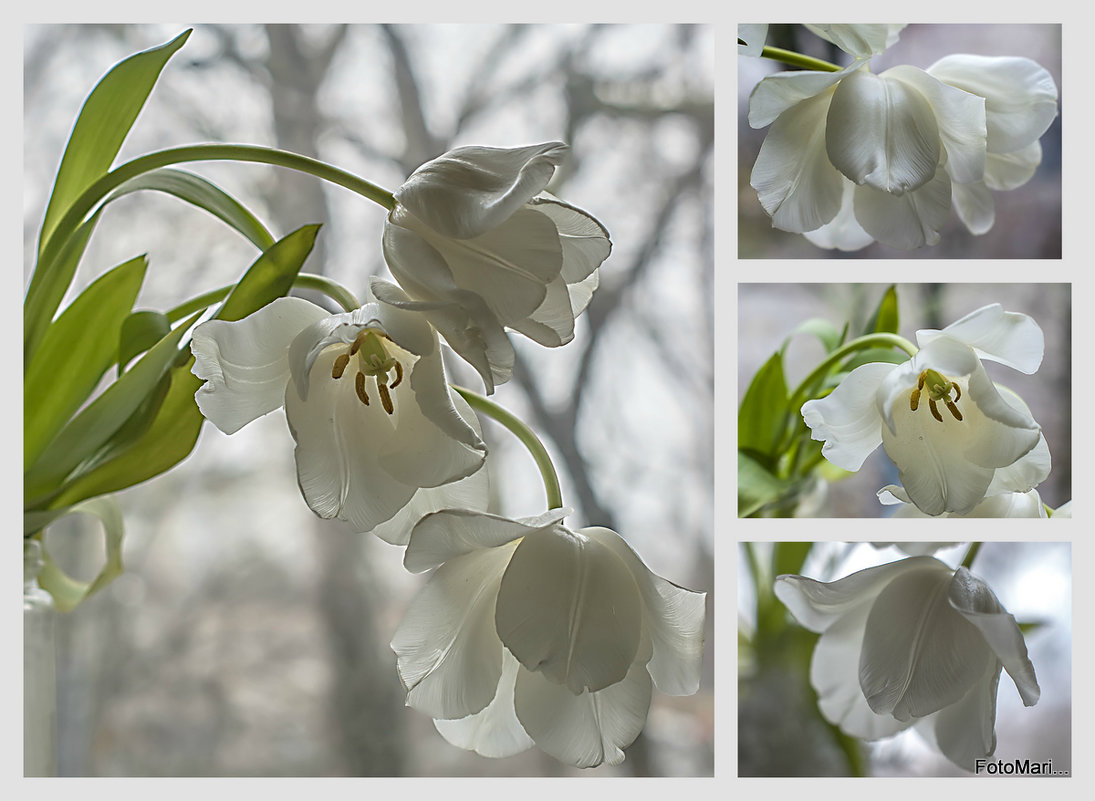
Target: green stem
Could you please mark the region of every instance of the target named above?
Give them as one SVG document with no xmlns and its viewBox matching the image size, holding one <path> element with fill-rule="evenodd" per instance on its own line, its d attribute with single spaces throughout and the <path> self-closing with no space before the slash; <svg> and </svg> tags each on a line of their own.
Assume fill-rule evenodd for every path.
<svg viewBox="0 0 1095 801">
<path fill-rule="evenodd" d="M 58 223 L 43 253 L 55 250 L 68 236 L 104 196 L 125 182 L 144 173 L 174 164 L 203 161 L 233 161 L 268 164 L 302 172 L 344 187 L 390 210 L 394 209 L 395 201 L 392 193 L 366 180 L 319 160 L 279 149 L 250 145 L 207 143 L 162 150 L 138 157 L 115 168 L 89 186 L 76 200 Z M 48 263 L 51 259 L 43 257 L 42 262 Z"/>
<path fill-rule="evenodd" d="M 973 542 L 966 554 L 960 566 L 970 569 L 975 558 L 983 543 L 979 542 Z"/>
<path fill-rule="evenodd" d="M 839 71 L 844 68 L 828 62 L 795 52 L 772 46 L 765 46 L 762 51 L 761 57 L 772 59 L 780 62 L 810 70 L 833 72 Z"/>
<path fill-rule="evenodd" d="M 325 294 L 340 305 L 347 312 L 356 310 L 362 305 L 349 290 L 331 279 L 321 275 L 301 273 L 293 281 L 294 288 L 315 290 Z M 190 299 L 164 313 L 169 321 L 173 323 L 195 312 L 206 308 L 223 300 L 236 287 L 235 283 L 212 290 Z"/>
<path fill-rule="evenodd" d="M 487 398 L 475 392 L 459 386 L 451 385 L 452 389 L 461 395 L 474 409 L 487 415 L 508 429 L 530 452 L 540 472 L 544 485 L 549 510 L 563 507 L 563 503 L 558 477 L 553 464 L 543 444 L 533 431 L 525 423 L 510 412 Z"/>
</svg>

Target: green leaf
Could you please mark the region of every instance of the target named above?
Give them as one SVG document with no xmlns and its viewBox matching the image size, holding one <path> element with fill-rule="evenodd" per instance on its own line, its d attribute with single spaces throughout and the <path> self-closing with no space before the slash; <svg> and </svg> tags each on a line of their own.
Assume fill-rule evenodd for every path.
<svg viewBox="0 0 1095 801">
<path fill-rule="evenodd" d="M 46 331 L 39 349 L 26 371 L 24 382 L 24 470 L 30 468 L 56 434 L 94 389 L 103 374 L 116 358 L 121 327 L 137 296 L 147 268 L 147 260 L 142 256 L 115 267 L 87 287 Z"/>
<path fill-rule="evenodd" d="M 170 333 L 171 325 L 166 315 L 161 312 L 147 310 L 133 312 L 124 320 L 120 332 L 117 365 L 119 376 L 134 358 L 152 347 Z"/>
<path fill-rule="evenodd" d="M 144 190 L 158 191 L 167 193 L 206 211 L 223 221 L 249 240 L 261 251 L 268 249 L 275 242 L 274 238 L 266 228 L 250 211 L 234 198 L 215 185 L 200 176 L 176 169 L 163 168 L 139 175 L 122 184 L 104 200 L 104 204 L 131 193 Z"/>
<path fill-rule="evenodd" d="M 76 121 L 60 165 L 43 222 L 39 243 L 39 257 L 44 252 L 65 212 L 84 191 L 108 171 L 167 62 L 173 54 L 183 46 L 192 30 L 187 30 L 166 44 L 133 55 L 115 65 L 101 80 L 88 97 Z M 65 237 L 68 232 L 58 232 Z"/>
<path fill-rule="evenodd" d="M 39 584 L 53 596 L 55 607 L 62 612 L 69 612 L 88 597 L 108 584 L 123 572 L 122 553 L 122 542 L 124 535 L 124 523 L 121 511 L 112 498 L 102 497 L 92 499 L 76 505 L 46 512 L 35 512 L 24 515 L 24 534 L 39 531 L 60 518 L 73 514 L 87 514 L 98 518 L 102 524 L 106 547 L 105 563 L 93 581 L 84 582 L 67 575 L 51 558 L 43 543 L 43 566 L 38 577 Z"/>
<path fill-rule="evenodd" d="M 39 262 L 32 279 L 24 304 L 24 369 L 31 362 L 37 351 L 41 340 L 71 283 L 92 234 L 101 216 L 101 209 L 78 227 L 62 249 L 49 259 Z"/>
<path fill-rule="evenodd" d="M 67 424 L 44 451 L 31 470 L 24 475 L 25 498 L 33 499 L 54 489 L 82 462 L 89 458 L 120 429 L 141 406 L 147 397 L 153 394 L 179 354 L 179 342 L 201 314 L 197 313 L 164 337 L 130 370 L 119 377 Z"/>
<path fill-rule="evenodd" d="M 738 447 L 763 460 L 769 468 L 778 460 L 778 450 L 788 417 L 788 391 L 782 365 L 782 352 L 776 352 L 757 372 L 743 398 L 738 417 Z"/>
<path fill-rule="evenodd" d="M 788 488 L 788 482 L 783 481 L 774 476 L 759 462 L 739 450 L 738 455 L 738 517 L 748 517 L 756 513 L 763 507 L 779 499 Z"/>
<path fill-rule="evenodd" d="M 897 334 L 899 330 L 899 312 L 896 285 L 891 285 L 884 294 L 875 310 L 865 326 L 864 334 L 877 333 L 886 333 Z"/>
<path fill-rule="evenodd" d="M 321 226 L 317 224 L 303 226 L 287 235 L 265 251 L 251 266 L 225 300 L 215 317 L 227 321 L 236 321 L 263 307 L 273 300 L 286 295 L 292 287 L 294 281 L 311 251 Z"/>
<path fill-rule="evenodd" d="M 204 419 L 193 397 L 203 382 L 190 372 L 193 361 L 192 355 L 186 362 L 173 368 L 170 373 L 170 386 L 151 423 L 138 437 L 114 443 L 110 453 L 98 456 L 94 466 L 64 484 L 51 506 L 70 505 L 86 498 L 117 491 L 149 479 L 171 468 L 187 456 L 195 445 Z M 311 251 L 320 226 L 309 225 L 289 234 L 266 251 L 253 263 L 226 299 L 217 316 L 230 321 L 240 319 L 287 293 Z"/>
<path fill-rule="evenodd" d="M 191 452 L 197 440 L 203 419 L 194 399 L 194 394 L 203 382 L 189 372 L 194 360 L 192 356 L 186 363 L 171 370 L 169 388 L 156 414 L 142 435 L 118 446 L 115 451 L 93 468 L 66 483 L 57 497 L 50 504 L 54 506 L 67 506 L 91 497 L 118 491 L 156 476 L 175 466 Z"/>
</svg>

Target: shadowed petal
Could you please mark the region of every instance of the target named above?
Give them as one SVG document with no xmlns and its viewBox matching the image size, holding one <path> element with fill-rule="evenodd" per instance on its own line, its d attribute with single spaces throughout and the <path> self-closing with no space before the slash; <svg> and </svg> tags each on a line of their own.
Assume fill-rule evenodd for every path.
<svg viewBox="0 0 1095 801">
<path fill-rule="evenodd" d="M 454 720 L 434 719 L 434 726 L 448 742 L 458 747 L 474 751 L 484 757 L 499 758 L 515 755 L 531 748 L 535 744 L 525 731 L 517 717 L 514 706 L 515 683 L 520 663 L 504 650 L 502 674 L 495 697 L 488 706 L 479 712 L 464 718 Z"/>
</svg>

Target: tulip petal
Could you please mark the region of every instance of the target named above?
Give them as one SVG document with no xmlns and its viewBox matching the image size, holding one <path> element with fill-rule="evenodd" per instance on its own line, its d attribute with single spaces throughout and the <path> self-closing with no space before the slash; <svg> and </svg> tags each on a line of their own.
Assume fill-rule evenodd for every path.
<svg viewBox="0 0 1095 801">
<path fill-rule="evenodd" d="M 429 300 L 411 300 L 401 288 L 374 276 L 370 280 L 370 289 L 380 302 L 420 313 L 436 328 L 453 350 L 475 368 L 482 378 L 487 394 L 492 394 L 496 383 L 503 383 L 511 377 L 515 356 L 512 346 L 501 324 L 479 296 L 452 286 L 445 299 Z"/>
<path fill-rule="evenodd" d="M 638 586 L 644 605 L 643 624 L 652 640 L 653 650 L 647 669 L 659 690 L 671 695 L 690 695 L 698 690 L 701 678 L 704 639 L 705 606 L 706 594 L 684 589 L 652 573 L 639 556 L 616 532 L 606 528 L 583 528 L 578 533 L 599 541 L 615 553 L 628 567 Z"/>
<path fill-rule="evenodd" d="M 933 110 L 942 144 L 946 152 L 945 168 L 955 183 L 966 183 L 983 180 L 986 161 L 986 128 L 984 99 L 943 83 L 923 70 L 907 65 L 900 65 L 883 72 L 879 77 L 883 80 L 898 80 L 912 87 L 926 98 Z"/>
<path fill-rule="evenodd" d="M 763 142 L 752 171 L 750 182 L 766 212 L 771 216 L 773 226 L 782 230 L 799 233 L 816 229 L 830 222 L 840 210 L 844 179 L 830 164 L 824 148 L 824 120 L 830 97 L 829 92 L 805 100 L 787 110 L 777 119 Z"/>
<path fill-rule="evenodd" d="M 195 327 L 191 346 L 195 357 L 192 373 L 206 381 L 196 393 L 195 399 L 203 415 L 226 434 L 234 433 L 251 421 L 283 405 L 286 387 L 290 381 L 289 346 L 300 332 L 329 314 L 319 306 L 298 298 L 279 298 L 243 319 L 235 322 L 212 320 Z"/>
<path fill-rule="evenodd" d="M 434 724 L 438 732 L 451 744 L 490 758 L 503 758 L 523 752 L 535 744 L 525 731 L 517 717 L 514 705 L 515 683 L 520 663 L 504 650 L 502 675 L 498 685 L 497 693 L 491 703 L 478 713 L 457 720 L 435 719 Z"/>
<path fill-rule="evenodd" d="M 807 401 L 801 410 L 805 423 L 811 430 L 811 439 L 824 441 L 822 452 L 826 459 L 836 465 L 852 472 L 859 470 L 865 460 L 882 442 L 883 421 L 876 408 L 875 395 L 882 382 L 895 368 L 893 364 L 873 362 L 856 367 L 826 398 Z"/>
<path fill-rule="evenodd" d="M 990 660 L 981 676 L 961 700 L 917 723 L 917 730 L 931 742 L 952 762 L 970 771 L 975 770 L 976 760 L 989 757 L 994 753 L 996 745 L 995 724 L 997 691 L 1001 664 L 995 660 Z"/>
<path fill-rule="evenodd" d="M 375 536 L 394 545 L 407 546 L 413 526 L 425 516 L 443 509 L 485 510 L 489 504 L 490 498 L 489 470 L 481 469 L 464 478 L 435 487 L 420 487 L 403 507 L 390 519 L 375 526 L 371 531 Z M 474 412 L 464 399 L 454 395 L 453 401 L 461 415 L 480 433 L 479 421 Z"/>
<path fill-rule="evenodd" d="M 611 242 L 608 231 L 596 218 L 584 211 L 544 192 L 531 199 L 528 204 L 534 209 L 550 218 L 556 227 L 562 250 L 563 264 L 561 275 L 567 284 L 577 283 L 589 277 L 608 257 L 611 251 Z"/>
<path fill-rule="evenodd" d="M 984 672 L 993 657 L 974 627 L 947 603 L 952 577 L 951 569 L 937 560 L 926 558 L 919 565 L 896 576 L 875 599 L 867 619 L 859 665 L 860 686 L 870 708 L 878 714 L 889 714 L 902 721 L 926 716 L 960 700 Z"/>
<path fill-rule="evenodd" d="M 504 223 L 531 198 L 545 188 L 569 149 L 563 142 L 547 143 L 510 149 L 475 146 L 456 148 L 418 167 L 395 194 L 397 202 L 444 237 L 467 239 L 479 236 Z"/>
<path fill-rule="evenodd" d="M 754 88 L 750 96 L 748 119 L 750 126 L 755 129 L 764 127 L 770 124 L 784 113 L 801 102 L 819 95 L 837 84 L 848 74 L 864 66 L 865 60 L 857 60 L 838 72 L 812 71 L 786 71 L 767 76 Z"/>
<path fill-rule="evenodd" d="M 859 250 L 874 242 L 874 238 L 863 229 L 855 218 L 854 204 L 855 184 L 841 176 L 843 186 L 840 211 L 830 222 L 817 229 L 803 233 L 807 240 L 819 247 L 849 251 Z"/>
<path fill-rule="evenodd" d="M 593 767 L 601 764 L 616 765 L 624 760 L 623 749 L 634 741 L 645 723 L 652 694 L 651 678 L 642 665 L 634 664 L 623 679 L 599 691 L 574 694 L 562 685 L 554 683 L 540 674 L 521 668 L 516 681 L 515 700 L 516 714 L 524 728 L 540 748 L 561 761 L 580 767 Z"/>
<path fill-rule="evenodd" d="M 838 726 L 847 734 L 867 740 L 874 740 L 893 735 L 908 727 L 912 721 L 900 721 L 889 715 L 876 714 L 868 705 L 858 681 L 859 661 L 870 603 L 863 603 L 845 613 L 826 629 L 816 644 L 810 664 L 810 682 L 818 694 L 818 706 L 826 720 Z"/>
<path fill-rule="evenodd" d="M 995 220 L 995 203 L 991 193 L 986 185 L 980 182 L 965 184 L 952 183 L 952 203 L 960 219 L 970 232 L 975 235 L 982 235 L 993 227 Z"/>
<path fill-rule="evenodd" d="M 1037 323 L 1029 315 L 1005 311 L 1000 304 L 989 304 L 970 313 L 940 331 L 932 329 L 916 331 L 917 343 L 923 348 L 943 334 L 971 346 L 980 358 L 999 362 L 1027 374 L 1033 374 L 1039 368 L 1044 352 L 1044 335 Z"/>
<path fill-rule="evenodd" d="M 869 606 L 886 585 L 901 573 L 922 566 L 913 558 L 865 569 L 833 582 L 825 583 L 797 575 L 779 575 L 774 584 L 774 594 L 783 603 L 802 626 L 814 632 L 824 632 L 843 616 L 865 606 Z"/>
<path fill-rule="evenodd" d="M 984 640 L 1016 684 L 1024 705 L 1031 706 L 1036 704 L 1040 696 L 1040 690 L 1032 663 L 1029 658 L 1022 632 L 1014 617 L 1006 611 L 987 584 L 973 575 L 964 567 L 960 567 L 953 577 L 949 590 L 948 598 L 950 606 L 979 631 Z"/>
<path fill-rule="evenodd" d="M 1027 183 L 1033 176 L 1042 159 L 1042 150 L 1039 140 L 1024 148 L 1013 152 L 996 154 L 991 152 L 987 155 L 984 182 L 989 189 L 997 191 L 1010 191 Z"/>
<path fill-rule="evenodd" d="M 858 186 L 855 192 L 854 204 L 856 219 L 865 231 L 880 242 L 896 249 L 910 250 L 927 245 L 936 245 L 941 238 L 940 234 L 950 214 L 951 198 L 951 182 L 945 169 L 938 169 L 931 180 L 917 189 L 900 195 L 880 191 L 869 186 Z"/>
<path fill-rule="evenodd" d="M 479 549 L 496 547 L 526 536 L 544 527 L 549 527 L 570 513 L 569 509 L 554 509 L 538 517 L 514 520 L 501 516 L 463 508 L 448 508 L 424 517 L 414 526 L 404 558 L 404 566 L 409 572 L 418 573 L 437 567 L 447 561 Z"/>
<path fill-rule="evenodd" d="M 642 605 L 639 589 L 627 566 L 605 544 L 557 526 L 532 532 L 523 538 L 512 559 L 500 586 L 495 619 L 498 635 L 507 648 L 528 670 L 537 671 L 576 694 L 585 690 L 598 691 L 623 679 L 636 656 L 642 634 Z"/>
<path fill-rule="evenodd" d="M 940 130 L 929 100 L 920 91 L 905 82 L 874 75 L 864 69 L 849 74 L 837 85 L 828 110 L 825 132 L 827 154 L 832 165 L 858 185 L 867 185 L 891 194 L 903 194 L 925 185 L 935 176 L 940 160 Z"/>
<path fill-rule="evenodd" d="M 857 57 L 867 57 L 880 54 L 899 40 L 899 34 L 906 24 L 805 24 L 806 28 L 822 38 L 834 44 L 845 52 Z"/>
<path fill-rule="evenodd" d="M 407 692 L 407 705 L 436 718 L 456 719 L 479 712 L 496 697 L 502 672 L 503 648 L 495 632 L 493 614 L 498 585 L 515 546 L 503 546 L 492 549 L 480 549 L 440 566 L 411 602 L 393 637 L 391 646 L 397 657 L 398 672 Z"/>
<path fill-rule="evenodd" d="M 760 57 L 767 37 L 768 24 L 743 24 L 739 23 L 737 28 L 739 41 L 738 48 L 738 54 L 743 56 Z"/>
<path fill-rule="evenodd" d="M 987 145 L 989 153 L 1007 153 L 1022 149 L 1041 137 L 1057 115 L 1057 87 L 1049 72 L 1032 60 L 1024 57 L 994 57 L 954 53 L 941 59 L 926 70 L 932 76 L 954 87 L 984 98 L 987 124 Z"/>
</svg>

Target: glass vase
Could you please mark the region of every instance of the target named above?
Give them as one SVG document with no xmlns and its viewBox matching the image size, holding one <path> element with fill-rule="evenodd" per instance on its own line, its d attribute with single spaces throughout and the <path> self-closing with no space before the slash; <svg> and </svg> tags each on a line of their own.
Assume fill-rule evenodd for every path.
<svg viewBox="0 0 1095 801">
<path fill-rule="evenodd" d="M 40 541 L 33 539 L 24 539 L 24 665 L 23 682 L 24 704 L 24 776 L 52 776 L 56 774 L 56 686 L 54 625 L 55 611 L 52 597 L 38 583 L 38 576 L 43 564 Z"/>
</svg>

